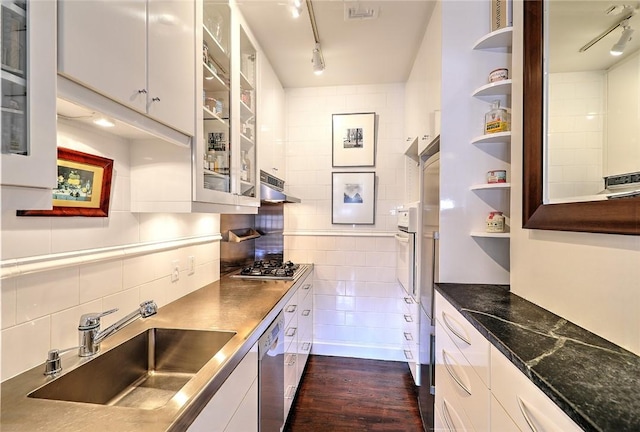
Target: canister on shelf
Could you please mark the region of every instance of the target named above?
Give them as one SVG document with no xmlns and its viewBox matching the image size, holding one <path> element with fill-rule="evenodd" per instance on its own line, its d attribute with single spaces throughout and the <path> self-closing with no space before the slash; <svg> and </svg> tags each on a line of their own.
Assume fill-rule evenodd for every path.
<svg viewBox="0 0 640 432">
<path fill-rule="evenodd" d="M 493 70 L 489 75 L 489 83 L 491 83 L 508 79 L 508 69 L 506 68 L 500 68 Z"/>
<path fill-rule="evenodd" d="M 492 170 L 487 172 L 487 183 L 491 184 L 494 183 L 506 183 L 506 170 Z"/>
<path fill-rule="evenodd" d="M 501 233 L 505 231 L 505 218 L 502 212 L 498 211 L 492 211 L 489 215 L 486 220 L 486 232 L 495 233 Z"/>
</svg>

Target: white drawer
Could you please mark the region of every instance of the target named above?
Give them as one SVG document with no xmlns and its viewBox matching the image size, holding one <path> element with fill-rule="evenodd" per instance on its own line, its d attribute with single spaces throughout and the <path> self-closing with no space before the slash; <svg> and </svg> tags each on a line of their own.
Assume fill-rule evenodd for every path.
<svg viewBox="0 0 640 432">
<path fill-rule="evenodd" d="M 490 419 L 491 425 L 491 431 L 500 432 L 521 432 L 515 423 L 496 399 L 492 394 L 490 403 L 491 405 Z"/>
<path fill-rule="evenodd" d="M 440 293 L 436 292 L 435 301 L 435 313 L 437 321 L 441 324 L 444 330 L 449 336 L 456 346 L 475 370 L 487 387 L 490 387 L 490 342 L 467 321 Z"/>
<path fill-rule="evenodd" d="M 290 325 L 292 321 L 297 317 L 299 307 L 298 298 L 298 294 L 296 291 L 284 307 L 283 310 L 285 321 L 285 328 Z"/>
<path fill-rule="evenodd" d="M 455 432 L 474 431 L 469 419 L 463 410 L 453 388 L 449 382 L 445 380 L 438 380 L 438 372 L 436 369 L 436 382 L 435 407 L 436 414 L 434 419 L 435 423 L 435 431 Z"/>
<path fill-rule="evenodd" d="M 456 403 L 457 412 L 463 411 L 470 420 L 474 429 L 478 431 L 489 431 L 490 391 L 444 330 L 439 322 L 436 326 L 436 395 L 441 385 L 445 383 L 445 389 L 449 389 L 453 395 L 451 402 Z"/>
<path fill-rule="evenodd" d="M 492 393 L 516 424 L 520 430 L 528 432 L 578 432 L 583 430 L 576 424 L 532 382 L 514 365 L 502 354 L 495 347 L 491 347 L 491 377 Z"/>
</svg>

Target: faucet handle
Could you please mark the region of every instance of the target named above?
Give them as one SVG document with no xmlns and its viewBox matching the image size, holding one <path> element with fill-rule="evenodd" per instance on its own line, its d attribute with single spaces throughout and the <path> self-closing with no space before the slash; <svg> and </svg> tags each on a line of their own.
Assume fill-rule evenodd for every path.
<svg viewBox="0 0 640 432">
<path fill-rule="evenodd" d="M 81 316 L 78 328 L 80 330 L 90 330 L 94 328 L 99 327 L 100 323 L 100 318 L 118 311 L 118 307 L 113 309 L 109 310 L 99 313 L 92 313 L 84 314 Z"/>
<path fill-rule="evenodd" d="M 149 300 L 142 302 L 140 305 L 140 314 L 142 318 L 146 318 L 153 315 L 157 313 L 158 306 L 157 305 L 153 300 Z"/>
</svg>

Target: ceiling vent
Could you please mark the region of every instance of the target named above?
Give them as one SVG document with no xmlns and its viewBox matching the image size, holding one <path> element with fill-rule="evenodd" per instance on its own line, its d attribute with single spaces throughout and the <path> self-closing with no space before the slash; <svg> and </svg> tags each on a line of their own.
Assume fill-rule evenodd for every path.
<svg viewBox="0 0 640 432">
<path fill-rule="evenodd" d="M 344 17 L 345 21 L 360 20 L 377 19 L 379 10 L 377 7 L 365 7 L 358 3 L 357 6 L 350 6 L 347 4 L 344 5 Z"/>
</svg>

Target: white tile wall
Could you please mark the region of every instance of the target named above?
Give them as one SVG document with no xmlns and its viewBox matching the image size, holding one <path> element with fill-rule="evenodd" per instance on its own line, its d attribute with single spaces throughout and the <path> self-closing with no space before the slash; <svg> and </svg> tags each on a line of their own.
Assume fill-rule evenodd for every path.
<svg viewBox="0 0 640 432">
<path fill-rule="evenodd" d="M 124 258 L 13 277 L 1 281 L 1 352 L 0 379 L 5 380 L 43 362 L 50 348 L 64 348 L 77 345 L 77 326 L 79 318 L 83 313 L 103 311 L 112 308 L 120 308 L 118 312 L 103 318 L 103 326 L 107 326 L 136 308 L 142 300 L 154 299 L 160 307 L 219 278 L 219 242 L 214 242 L 130 258 Z M 130 185 L 129 142 L 60 120 L 58 145 L 114 159 L 113 187 L 109 218 L 79 218 L 17 217 L 14 210 L 3 210 L 1 222 L 2 230 L 1 250 L 3 259 L 31 257 L 78 250 L 209 235 L 219 233 L 219 215 L 193 214 L 134 214 L 130 212 Z M 173 284 L 170 279 L 171 263 L 174 259 L 180 262 L 180 279 Z M 193 275 L 188 272 L 188 256 L 195 256 L 196 266 Z"/>
<path fill-rule="evenodd" d="M 303 88 L 286 90 L 286 109 L 287 139 L 286 143 L 287 185 L 292 194 L 301 198 L 303 203 L 285 206 L 285 232 L 285 247 L 287 258 L 297 262 L 311 262 L 315 264 L 314 289 L 314 352 L 320 354 L 401 360 L 402 315 L 400 287 L 395 278 L 395 243 L 389 233 L 396 230 L 394 209 L 405 202 L 404 153 L 403 127 L 404 121 L 404 84 Z M 332 164 L 332 113 L 376 112 L 378 129 L 375 167 L 333 169 Z M 348 226 L 331 224 L 331 173 L 342 171 L 373 171 L 377 174 L 376 225 L 360 225 Z M 371 235 L 367 237 L 356 236 L 364 232 Z M 337 230 L 341 235 L 330 235 Z M 314 235 L 316 231 L 326 235 Z"/>
<path fill-rule="evenodd" d="M 548 158 L 549 178 L 548 182 L 549 186 L 548 195 L 550 199 L 556 199 L 595 194 L 602 190 L 604 130 L 605 126 L 606 88 L 606 71 L 555 73 L 549 75 L 550 88 L 549 115 L 549 154 Z"/>
</svg>

